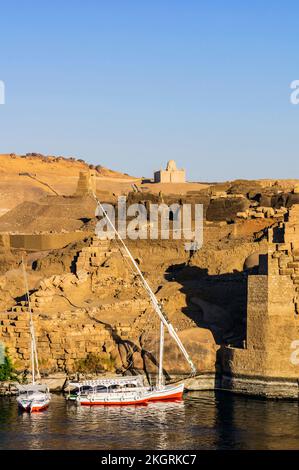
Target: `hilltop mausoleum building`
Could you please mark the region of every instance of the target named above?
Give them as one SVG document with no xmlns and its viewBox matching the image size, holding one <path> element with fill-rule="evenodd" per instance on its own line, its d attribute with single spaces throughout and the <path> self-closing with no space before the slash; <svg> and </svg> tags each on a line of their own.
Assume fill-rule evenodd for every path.
<svg viewBox="0 0 299 470">
<path fill-rule="evenodd" d="M 155 172 L 154 175 L 154 182 L 157 183 L 185 183 L 186 181 L 186 174 L 185 169 L 178 169 L 174 160 L 169 160 L 168 162 L 165 170 L 160 170 Z"/>
</svg>

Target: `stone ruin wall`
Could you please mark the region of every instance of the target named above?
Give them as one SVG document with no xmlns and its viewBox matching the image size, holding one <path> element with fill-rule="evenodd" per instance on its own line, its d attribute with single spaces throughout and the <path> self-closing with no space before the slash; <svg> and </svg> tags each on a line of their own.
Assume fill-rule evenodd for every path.
<svg viewBox="0 0 299 470">
<path fill-rule="evenodd" d="M 96 192 L 96 172 L 93 170 L 90 170 L 86 171 L 81 171 L 79 174 L 79 178 L 76 190 L 74 196 L 79 197 L 81 197 L 92 194 Z"/>
<path fill-rule="evenodd" d="M 284 243 L 269 243 L 268 254 L 260 256 L 259 274 L 248 276 L 247 337 L 245 349 L 238 349 L 229 347 L 223 349 L 222 365 L 224 373 L 224 386 L 247 392 L 270 396 L 288 396 L 299 397 L 298 381 L 299 377 L 299 364 L 293 363 L 292 356 L 294 349 L 295 341 L 299 341 L 299 211 L 299 206 L 295 206 L 290 212 L 288 221 L 282 224 Z M 271 230 L 268 237 L 272 238 L 273 234 Z"/>
<path fill-rule="evenodd" d="M 8 234 L 3 233 L 1 234 L 0 235 L 0 249 L 9 249 L 10 247 L 10 235 Z"/>
<path fill-rule="evenodd" d="M 103 363 L 108 365 L 112 358 L 116 365 L 121 366 L 118 349 L 112 336 L 112 332 L 103 325 L 88 319 L 79 311 L 77 312 L 66 312 L 53 318 L 49 318 L 45 315 L 34 314 L 36 329 L 37 345 L 39 357 L 39 364 L 41 373 L 50 373 L 59 371 L 72 373 L 76 371 L 80 360 L 85 359 L 90 352 L 103 359 Z M 16 369 L 21 371 L 29 368 L 30 362 L 29 314 L 25 312 L 0 313 L 0 337 L 6 347 Z"/>
<path fill-rule="evenodd" d="M 77 260 L 76 274 L 68 273 L 61 275 L 55 275 L 41 281 L 39 289 L 30 296 L 31 305 L 35 324 L 40 367 L 41 372 L 45 374 L 56 372 L 72 373 L 78 369 L 79 362 L 87 358 L 88 354 L 93 354 L 103 362 L 104 369 L 113 370 L 128 367 L 127 356 L 131 354 L 130 347 L 126 343 L 127 338 L 134 336 L 131 330 L 138 331 L 138 325 L 132 325 L 118 322 L 119 312 L 124 311 L 143 312 L 149 303 L 138 299 L 130 301 L 107 304 L 103 304 L 98 307 L 75 309 L 69 310 L 63 309 L 63 313 L 52 311 L 61 297 L 67 299 L 67 293 L 79 286 L 82 290 L 86 284 L 95 292 L 98 287 L 98 274 L 97 270 L 107 255 L 113 253 L 113 249 L 109 248 L 110 242 L 103 240 L 92 239 L 90 246 L 83 248 Z M 28 309 L 25 302 L 21 301 L 9 312 L 0 312 L 0 340 L 8 350 L 9 355 L 12 359 L 16 370 L 23 371 L 30 367 L 30 342 Z M 101 323 L 102 313 L 108 310 L 113 312 L 115 320 L 113 325 Z M 142 367 L 138 353 L 134 358 L 135 367 Z M 105 285 L 105 279 L 100 283 Z"/>
<path fill-rule="evenodd" d="M 141 295 L 131 300 L 101 301 L 101 296 L 106 288 L 111 289 L 111 283 L 118 285 L 111 277 L 111 270 L 105 268 L 106 264 L 113 267 L 113 276 L 120 277 L 122 283 L 131 283 L 130 279 L 125 279 L 123 272 L 117 272 L 119 262 L 113 265 L 119 253 L 111 241 L 92 238 L 89 245 L 82 248 L 76 260 L 76 273 L 66 273 L 52 276 L 41 281 L 39 289 L 30 295 L 31 304 L 36 327 L 37 342 L 41 372 L 45 374 L 57 372 L 72 373 L 78 369 L 78 364 L 92 354 L 102 359 L 104 366 L 125 370 L 133 361 L 135 368 L 143 369 L 144 363 L 140 353 L 140 337 L 146 326 L 151 323 L 152 310 L 148 308 L 150 302 Z M 21 371 L 29 368 L 30 343 L 27 304 L 22 300 L 8 312 L 0 312 L 0 339 L 7 348 L 16 368 Z M 92 292 L 98 296 L 101 304 L 97 307 L 74 308 L 70 310 L 63 301 L 68 298 L 68 294 L 75 290 L 79 285 L 81 292 Z M 169 255 L 173 259 L 177 256 L 187 256 L 182 247 L 180 251 L 176 242 L 172 242 Z M 161 261 L 163 247 L 156 252 L 157 248 L 155 243 L 147 252 L 150 258 L 155 256 Z M 141 240 L 136 253 L 142 255 L 145 241 Z M 136 351 L 132 357 L 132 344 L 138 345 Z M 148 362 L 147 366 L 152 372 L 156 369 Z M 171 365 L 174 372 L 177 362 L 172 361 Z M 103 323 L 103 318 L 110 318 L 109 323 Z M 171 345 L 171 352 L 175 348 Z"/>
<path fill-rule="evenodd" d="M 81 240 L 93 234 L 92 233 L 80 231 L 76 231 L 74 232 L 61 233 L 29 234 L 13 234 L 9 235 L 9 247 L 16 249 L 22 249 L 28 251 L 39 251 L 59 249 L 64 247 L 71 243 Z"/>
</svg>

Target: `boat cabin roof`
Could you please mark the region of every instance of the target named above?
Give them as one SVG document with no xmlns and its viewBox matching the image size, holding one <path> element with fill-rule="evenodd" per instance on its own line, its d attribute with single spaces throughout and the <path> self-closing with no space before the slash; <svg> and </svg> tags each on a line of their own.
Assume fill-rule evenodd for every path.
<svg viewBox="0 0 299 470">
<path fill-rule="evenodd" d="M 78 388 L 85 387 L 91 387 L 91 388 L 99 386 L 108 387 L 114 385 L 118 385 L 123 386 L 128 385 L 143 386 L 143 376 L 141 375 L 139 376 L 117 377 L 106 378 L 93 380 L 89 380 L 80 382 L 71 382 L 67 385 L 70 387 L 74 387 Z"/>
</svg>

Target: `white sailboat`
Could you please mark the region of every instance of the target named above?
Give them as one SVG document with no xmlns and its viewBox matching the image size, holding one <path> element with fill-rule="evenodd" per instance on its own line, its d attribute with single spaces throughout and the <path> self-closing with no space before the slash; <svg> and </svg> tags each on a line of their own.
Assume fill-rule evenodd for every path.
<svg viewBox="0 0 299 470">
<path fill-rule="evenodd" d="M 41 411 L 45 409 L 49 406 L 51 396 L 50 395 L 48 387 L 44 384 L 40 383 L 36 383 L 36 377 L 39 382 L 41 378 L 39 370 L 38 361 L 35 333 L 32 310 L 30 300 L 27 278 L 24 261 L 22 258 L 22 263 L 27 302 L 29 313 L 30 346 L 31 371 L 32 375 L 32 383 L 24 385 L 18 384 L 18 390 L 17 403 L 22 410 L 30 412 Z"/>
<path fill-rule="evenodd" d="M 175 400 L 182 399 L 184 388 L 184 383 L 168 385 L 164 385 L 163 366 L 164 344 L 164 330 L 167 329 L 170 335 L 174 340 L 183 354 L 191 369 L 193 376 L 197 371 L 190 357 L 173 327 L 163 312 L 155 295 L 142 273 L 129 250 L 101 204 L 94 195 L 96 202 L 101 209 L 117 238 L 121 243 L 137 274 L 141 280 L 144 288 L 149 296 L 154 309 L 160 320 L 160 344 L 158 380 L 156 386 L 151 387 L 144 385 L 142 376 L 128 377 L 114 377 L 111 379 L 101 379 L 93 381 L 87 381 L 79 383 L 70 383 L 69 386 L 76 388 L 76 393 L 73 397 L 77 404 L 90 406 L 93 405 L 113 405 L 146 404 L 151 401 L 170 400 Z"/>
</svg>

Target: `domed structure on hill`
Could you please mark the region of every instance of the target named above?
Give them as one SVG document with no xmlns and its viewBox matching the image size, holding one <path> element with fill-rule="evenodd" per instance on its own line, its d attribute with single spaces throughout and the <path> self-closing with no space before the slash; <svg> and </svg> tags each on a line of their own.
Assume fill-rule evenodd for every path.
<svg viewBox="0 0 299 470">
<path fill-rule="evenodd" d="M 157 183 L 185 183 L 186 181 L 186 176 L 185 169 L 177 169 L 177 166 L 175 161 L 173 160 L 169 160 L 168 162 L 165 170 L 156 171 L 154 174 L 154 182 Z"/>
<path fill-rule="evenodd" d="M 166 171 L 176 171 L 177 169 L 176 162 L 173 160 L 169 160 L 166 167 Z"/>
</svg>

